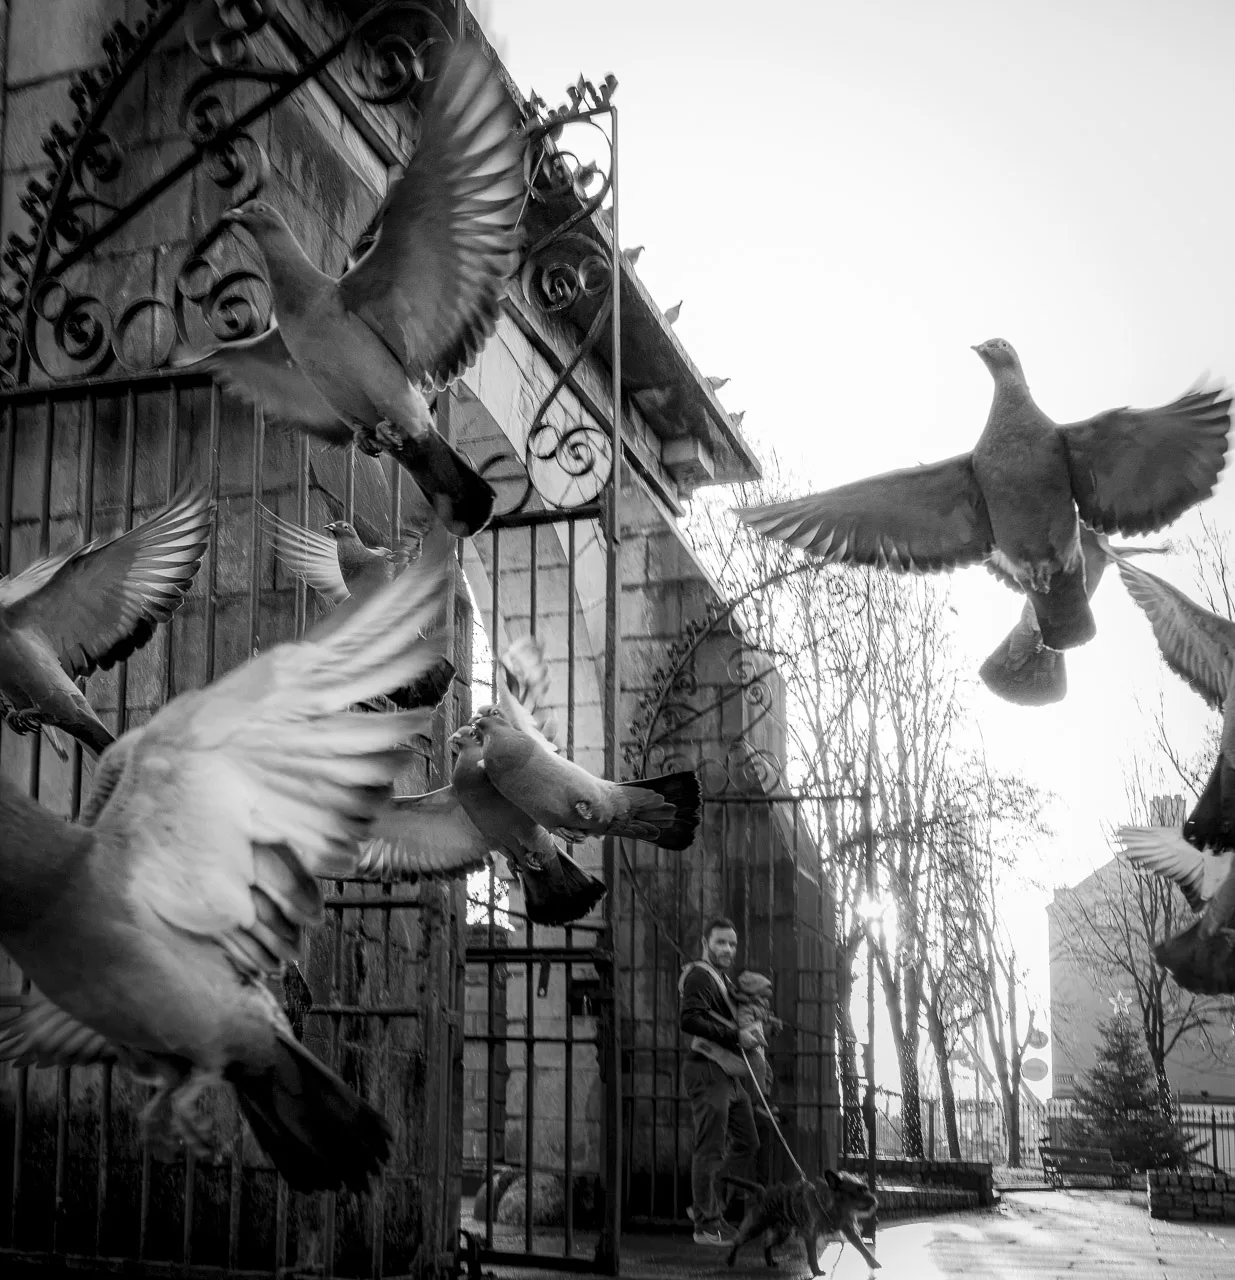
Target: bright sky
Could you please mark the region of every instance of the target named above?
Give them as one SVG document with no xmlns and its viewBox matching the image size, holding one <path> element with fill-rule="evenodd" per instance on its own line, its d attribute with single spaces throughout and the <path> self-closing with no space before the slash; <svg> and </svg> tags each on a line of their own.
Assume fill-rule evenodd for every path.
<svg viewBox="0 0 1235 1280">
<path fill-rule="evenodd" d="M 555 104 L 581 71 L 596 83 L 610 70 L 619 78 L 622 244 L 646 244 L 638 273 L 664 308 L 684 299 L 676 330 L 703 372 L 732 377 L 720 396 L 730 410 L 746 408 L 745 431 L 801 463 L 803 489 L 815 489 L 970 449 L 986 420 L 992 383 L 970 345 L 1000 335 L 1017 346 L 1036 400 L 1057 421 L 1069 422 L 1117 405 L 1152 406 L 1174 398 L 1202 374 L 1235 379 L 1234 186 L 1228 156 L 1235 98 L 1228 53 L 1235 41 L 1235 7 L 1226 0 L 1043 0 L 1016 6 L 966 0 L 853 4 L 850 0 L 785 0 L 763 7 L 706 0 L 631 0 L 600 6 L 569 0 L 496 0 L 475 7 L 517 82 Z M 1165 692 L 1170 720 L 1187 750 L 1199 741 L 1207 715 L 1199 699 L 1162 668 L 1148 625 L 1112 573 L 1095 599 L 1098 638 L 1068 656 L 1070 696 L 1054 709 L 1019 709 L 978 688 L 972 696 L 991 761 L 1059 794 L 1043 879 L 1073 884 L 1110 855 L 1101 828 L 1125 818 L 1123 766 L 1146 733 L 1145 707 Z M 1021 601 L 981 569 L 954 576 L 962 644 L 976 666 L 1016 620 Z M 1026 901 L 1019 930 L 1045 990 L 1044 900 Z M 1204 510 L 1226 529 L 1235 525 L 1235 490 L 1227 479 Z M 1181 556 L 1147 566 L 1192 591 L 1188 566 Z M 1195 514 L 1175 525 L 1172 538 L 1196 531 Z"/>
</svg>

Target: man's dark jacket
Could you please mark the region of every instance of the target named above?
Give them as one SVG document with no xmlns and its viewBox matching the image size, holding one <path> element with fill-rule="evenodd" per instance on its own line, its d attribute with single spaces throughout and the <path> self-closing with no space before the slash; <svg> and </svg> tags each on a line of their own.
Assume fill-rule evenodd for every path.
<svg viewBox="0 0 1235 1280">
<path fill-rule="evenodd" d="M 686 973 L 682 983 L 680 1007 L 680 1029 L 690 1035 L 699 1036 L 734 1052 L 741 1050 L 738 1029 L 732 1025 L 733 1016 L 714 978 L 701 964 L 697 964 Z"/>
</svg>

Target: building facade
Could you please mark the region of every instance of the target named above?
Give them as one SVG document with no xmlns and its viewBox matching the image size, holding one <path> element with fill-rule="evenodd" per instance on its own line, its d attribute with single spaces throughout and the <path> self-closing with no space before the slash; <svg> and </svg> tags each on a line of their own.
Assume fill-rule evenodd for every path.
<svg viewBox="0 0 1235 1280">
<path fill-rule="evenodd" d="M 153 1161 L 135 1139 L 141 1091 L 119 1070 L 0 1068 L 0 1254 L 54 1274 L 66 1258 L 192 1275 L 291 1268 L 346 1275 L 448 1275 L 461 1259 L 556 1257 L 575 1269 L 616 1269 L 622 1219 L 680 1219 L 689 1148 L 676 1019 L 676 974 L 710 913 L 737 915 L 753 962 L 773 972 L 786 1029 L 772 1053 L 790 1138 L 805 1160 L 827 1160 L 837 1149 L 831 894 L 818 847 L 770 761 L 785 758 L 775 674 L 722 619 L 724 605 L 676 523 L 693 488 L 757 475 L 755 456 L 613 242 L 609 172 L 596 182 L 573 168 L 562 131 L 607 127 L 614 84 L 579 81 L 559 109 L 526 100 L 506 79 L 529 139 L 523 261 L 478 361 L 434 406 L 439 428 L 472 457 L 500 495 L 494 523 L 473 541 L 451 545 L 412 483 L 387 459 L 328 452 L 273 427 L 200 375 L 176 372 L 171 354 L 260 331 L 269 320 L 269 291 L 251 245 L 221 230 L 220 214 L 260 190 L 324 270 L 340 273 L 370 226 L 390 177 L 416 148 L 422 53 L 454 38 L 484 39 L 464 6 L 338 0 L 68 0 L 56 6 L 13 0 L 0 6 L 5 42 L 0 173 L 6 387 L 0 407 L 0 572 L 149 517 L 190 474 L 209 484 L 219 503 L 209 557 L 174 622 L 124 666 L 91 677 L 86 696 L 118 732 L 150 717 L 162 703 L 312 625 L 320 605 L 275 562 L 259 507 L 313 528 L 342 516 L 372 542 L 414 537 L 459 561 L 448 636 L 458 675 L 407 790 L 441 786 L 449 776 L 448 735 L 470 713 L 473 627 L 496 649 L 530 630 L 546 644 L 566 753 L 597 772 L 698 766 L 708 802 L 696 847 L 674 855 L 629 842 L 587 842 L 574 856 L 606 877 L 611 893 L 593 916 L 568 930 L 530 927 L 515 887 L 432 881 L 408 886 L 330 885 L 328 922 L 309 939 L 304 1040 L 388 1114 L 397 1131 L 396 1157 L 370 1196 L 298 1196 L 274 1175 L 226 1098 L 216 1101 L 217 1160 Z M 76 815 L 93 770 L 78 752 L 66 762 L 6 728 L 0 734 L 0 768 L 57 813 Z M 21 1001 L 21 975 L 0 956 L 0 1001 Z"/>
</svg>

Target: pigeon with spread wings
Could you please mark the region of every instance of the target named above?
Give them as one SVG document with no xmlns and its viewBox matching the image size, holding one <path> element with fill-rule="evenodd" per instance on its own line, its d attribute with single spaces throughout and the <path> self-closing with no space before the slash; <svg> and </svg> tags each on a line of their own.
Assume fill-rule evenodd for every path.
<svg viewBox="0 0 1235 1280">
<path fill-rule="evenodd" d="M 994 396 L 986 425 L 973 451 L 936 463 L 882 474 L 800 499 L 738 509 L 739 519 L 764 536 L 785 541 L 825 561 L 932 572 L 981 562 L 1030 599 L 1044 646 L 1061 651 L 1085 643 L 1096 631 L 1088 600 L 1078 518 L 1100 533 L 1140 534 L 1161 528 L 1210 494 L 1225 463 L 1231 399 L 1222 389 L 1192 391 L 1160 409 L 1112 409 L 1081 422 L 1060 426 L 1044 415 L 1032 399 L 1016 351 L 1001 338 L 974 347 L 994 378 Z"/>
<path fill-rule="evenodd" d="M 1062 651 L 1044 645 L 1034 606 L 1027 599 L 1018 622 L 982 665 L 978 673 L 991 692 L 1008 701 L 1023 706 L 1042 706 L 1060 702 L 1067 693 L 1066 657 Z M 1110 557 L 1142 554 L 1165 554 L 1170 548 L 1123 546 L 1111 549 L 1106 538 L 1081 523 L 1080 540 L 1084 566 L 1086 596 L 1092 600 Z"/>
<path fill-rule="evenodd" d="M 483 767 L 480 741 L 470 725 L 455 732 L 450 743 L 458 750 L 450 785 L 421 796 L 395 798 L 378 817 L 359 870 L 359 875 L 390 881 L 436 874 L 459 875 L 485 867 L 489 853 L 501 853 L 521 880 L 527 918 L 534 924 L 563 925 L 584 917 L 605 894 L 605 883 L 584 869 L 555 843 L 547 831 L 493 787 Z M 538 644 L 523 639 L 512 644 L 500 660 L 505 686 L 499 688 L 499 697 L 530 725 L 552 725 L 547 709 L 548 675 Z"/>
<path fill-rule="evenodd" d="M 301 1046 L 265 982 L 299 954 L 302 930 L 325 916 L 319 877 L 352 875 L 373 819 L 411 755 L 400 744 L 428 727 L 431 711 L 370 715 L 345 711 L 348 705 L 414 679 L 436 660 L 437 645 L 421 637 L 446 605 L 443 574 L 407 572 L 362 605 L 347 605 L 302 642 L 279 645 L 207 687 L 180 695 L 104 751 L 80 822 L 66 823 L 0 777 L 0 828 L 7 834 L 0 874 L 0 942 L 34 985 L 29 1000 L 1 1026 L 0 1054 L 23 1064 L 58 1065 L 114 1059 L 159 1082 L 142 1118 L 143 1135 L 157 1149 L 209 1150 L 209 1136 L 195 1109 L 198 1096 L 213 1082 L 230 1084 L 256 1137 L 290 1185 L 299 1190 L 363 1188 L 389 1152 L 390 1131 L 383 1117 Z"/>
<path fill-rule="evenodd" d="M 526 672 L 498 690 L 499 705 L 482 708 L 470 722 L 481 745 L 484 774 L 500 794 L 544 828 L 569 840 L 608 835 L 639 839 L 673 850 L 685 850 L 693 841 L 700 820 L 701 792 L 697 775 L 692 769 L 620 784 L 600 779 L 558 753 L 546 714 L 535 707 L 535 690 L 546 677 L 536 672 L 532 656 L 539 657 L 539 646 L 527 652 Z M 520 678 L 530 691 L 521 697 L 515 693 Z"/>
<path fill-rule="evenodd" d="M 269 269 L 276 327 L 257 337 L 222 345 L 196 363 L 274 417 L 335 446 L 356 442 L 371 453 L 386 448 L 414 478 L 452 535 L 475 535 L 490 520 L 495 498 L 493 489 L 435 429 L 420 383 L 443 387 L 471 363 L 495 325 L 498 305 L 515 262 L 516 226 L 524 194 L 522 150 L 514 108 L 496 70 L 477 45 L 457 43 L 446 56 L 423 104 L 421 137 L 408 168 L 387 194 L 376 239 L 367 253 L 338 280 L 322 273 L 309 259 L 280 214 L 264 200 L 253 199 L 224 216 L 253 235 Z"/>
<path fill-rule="evenodd" d="M 287 569 L 335 606 L 353 598 L 363 600 L 407 568 L 412 557 L 404 545 L 395 551 L 383 546 L 368 547 L 348 521 L 334 521 L 323 526 L 329 538 L 284 520 L 264 506 L 260 508 L 262 521 L 272 540 L 276 557 Z M 447 692 L 455 673 L 454 665 L 444 656 L 411 687 L 392 691 L 388 696 L 369 700 L 364 704 L 374 710 L 388 709 L 392 705 L 407 710 L 438 705 Z"/>
<path fill-rule="evenodd" d="M 1200 918 L 1189 928 L 1155 946 L 1155 956 L 1184 989 L 1207 994 L 1235 993 L 1235 876 L 1231 875 L 1232 852 L 1235 848 L 1235 623 L 1201 607 L 1170 583 L 1119 558 L 1116 565 L 1130 594 L 1148 618 L 1166 664 L 1223 716 L 1218 756 L 1201 797 L 1180 830 L 1161 827 L 1120 829 L 1124 854 L 1136 867 L 1163 875 L 1177 883 Z"/>
<path fill-rule="evenodd" d="M 213 504 L 206 492 L 183 488 L 160 514 L 119 536 L 97 539 L 71 552 L 38 561 L 10 577 L 0 578 L 0 706 L 10 727 L 20 733 L 44 725 L 65 730 L 97 753 L 115 740 L 73 681 L 128 658 L 149 640 L 159 624 L 167 622 L 188 593 L 209 543 Z"/>
</svg>

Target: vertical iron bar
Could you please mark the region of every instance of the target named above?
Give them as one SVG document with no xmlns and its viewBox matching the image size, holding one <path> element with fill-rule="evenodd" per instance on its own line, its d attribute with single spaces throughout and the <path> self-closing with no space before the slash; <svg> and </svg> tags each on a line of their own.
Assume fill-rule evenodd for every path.
<svg viewBox="0 0 1235 1280">
<path fill-rule="evenodd" d="M 123 528 L 127 531 L 133 528 L 135 493 L 136 445 L 136 391 L 131 387 L 125 395 L 125 449 L 123 499 Z M 128 725 L 128 659 L 117 664 L 117 680 L 116 737 L 126 732 Z"/>
<path fill-rule="evenodd" d="M 296 511 L 297 523 L 305 529 L 308 525 L 309 491 L 309 443 L 307 435 L 301 434 L 298 443 Z M 297 639 L 303 636 L 307 621 L 307 584 L 297 575 L 295 587 L 295 634 Z"/>
<path fill-rule="evenodd" d="M 529 958 L 524 962 L 525 976 L 525 1031 L 524 1040 L 525 1062 L 524 1139 L 525 1197 L 525 1252 L 533 1253 L 533 1204 L 534 1158 L 535 1095 L 534 984 L 534 964 Z M 529 935 L 531 928 L 530 922 L 527 927 Z"/>
<path fill-rule="evenodd" d="M 71 1105 L 70 1069 L 62 1066 L 58 1071 L 58 1085 L 56 1103 L 56 1128 L 54 1182 L 54 1204 L 52 1238 L 52 1253 L 60 1252 L 63 1245 L 63 1232 L 65 1209 L 65 1189 L 67 1174 L 69 1116 Z"/>
<path fill-rule="evenodd" d="M 23 1066 L 17 1069 L 12 1166 L 12 1201 L 10 1209 L 9 1234 L 9 1247 L 17 1247 L 17 1225 L 21 1199 L 24 1164 L 24 1142 L 28 1104 L 29 1067 Z M 29 983 L 23 981 L 23 994 L 29 991 Z"/>
<path fill-rule="evenodd" d="M 262 524 L 260 518 L 260 507 L 263 495 L 264 451 L 264 413 L 256 405 L 253 409 L 253 430 L 250 484 L 251 503 L 250 520 L 250 563 L 248 617 L 248 654 L 254 655 L 260 646 L 260 611 L 262 556 Z"/>
<path fill-rule="evenodd" d="M 528 527 L 529 545 L 529 592 L 528 596 L 529 610 L 529 632 L 532 637 L 536 637 L 537 631 L 538 597 L 538 527 L 533 524 Z"/>
<path fill-rule="evenodd" d="M 496 1043 L 495 1039 L 496 963 L 493 953 L 495 945 L 495 915 L 496 873 L 491 863 L 488 874 L 488 939 L 489 957 L 486 962 L 488 975 L 486 1028 L 486 1107 L 485 1162 L 485 1244 L 488 1249 L 493 1248 L 495 1139 L 496 1131 L 495 1113 L 496 1091 Z"/>
<path fill-rule="evenodd" d="M 346 450 L 345 459 L 345 470 L 344 519 L 350 523 L 354 523 L 355 517 L 355 494 L 356 446 L 353 442 Z"/>
<path fill-rule="evenodd" d="M 501 570 L 500 551 L 500 530 L 495 526 L 492 530 L 491 562 L 490 648 L 491 652 L 491 701 L 496 705 L 498 685 L 498 658 L 500 650 L 500 576 Z"/>
<path fill-rule="evenodd" d="M 143 1142 L 141 1146 L 141 1171 L 140 1178 L 138 1260 L 145 1259 L 148 1241 L 150 1198 L 151 1155 L 148 1145 Z"/>
<path fill-rule="evenodd" d="M 217 514 L 210 527 L 204 618 L 204 657 L 205 667 L 203 683 L 208 684 L 214 679 L 215 657 L 215 622 L 217 602 L 218 520 Z M 220 488 L 220 393 L 217 383 L 212 382 L 210 389 L 209 431 L 210 483 L 211 497 L 217 508 Z"/>
<path fill-rule="evenodd" d="M 607 576 L 606 676 L 604 695 L 606 777 L 617 780 L 620 775 L 620 728 L 619 724 L 621 595 L 619 544 L 621 535 L 622 433 L 621 301 L 622 259 L 619 248 L 619 182 L 618 111 L 610 105 L 612 157 L 611 174 L 611 284 L 613 295 L 611 322 L 612 425 L 611 440 L 612 463 L 607 512 L 606 572 Z M 604 1221 L 596 1253 L 597 1264 L 606 1274 L 618 1275 L 620 1264 L 622 1142 L 620 1021 L 616 1002 L 618 933 L 620 910 L 618 891 L 607 895 L 604 908 L 608 947 L 613 957 L 614 1001 L 604 1047 L 608 1060 L 600 1074 L 607 1082 L 604 1100 L 604 1132 L 606 1176 L 611 1193 L 605 1197 Z M 604 880 L 616 890 L 619 876 L 616 843 L 611 836 L 604 841 Z"/>
<path fill-rule="evenodd" d="M 179 404 L 177 388 L 174 384 L 168 388 L 167 445 L 166 495 L 169 502 L 176 491 L 178 475 L 178 454 Z M 175 615 L 162 627 L 163 638 L 164 702 L 173 697 L 174 683 L 174 647 Z"/>
<path fill-rule="evenodd" d="M 0 495 L 3 500 L 3 513 L 0 519 L 0 574 L 9 575 L 13 572 L 11 560 L 13 496 L 15 480 L 17 423 L 15 406 L 11 401 L 5 409 L 5 424 L 6 430 L 4 483 Z"/>
<path fill-rule="evenodd" d="M 50 550 L 50 504 L 54 441 L 54 402 L 49 395 L 45 402 L 45 427 L 40 508 L 39 556 L 47 555 Z M 36 799 L 40 797 L 43 731 L 35 731 L 31 737 L 29 794 Z"/>
<path fill-rule="evenodd" d="M 111 1145 L 112 1094 L 113 1086 L 113 1066 L 109 1061 L 101 1067 L 101 1082 L 99 1148 L 96 1183 L 95 1253 L 100 1256 L 105 1253 L 105 1230 Z"/>
<path fill-rule="evenodd" d="M 187 1267 L 192 1263 L 192 1239 L 195 1196 L 196 1158 L 193 1152 L 185 1152 L 185 1178 L 183 1200 L 182 1239 L 182 1264 Z"/>
<path fill-rule="evenodd" d="M 573 761 L 575 748 L 576 658 L 576 620 L 575 611 L 576 591 L 577 521 L 570 520 L 568 526 L 567 587 L 566 591 L 567 619 L 566 758 Z"/>
<path fill-rule="evenodd" d="M 230 1175 L 228 1220 L 227 1268 L 230 1272 L 238 1269 L 243 1177 L 243 1121 L 237 1107 L 230 1154 Z"/>
</svg>

